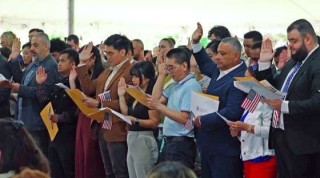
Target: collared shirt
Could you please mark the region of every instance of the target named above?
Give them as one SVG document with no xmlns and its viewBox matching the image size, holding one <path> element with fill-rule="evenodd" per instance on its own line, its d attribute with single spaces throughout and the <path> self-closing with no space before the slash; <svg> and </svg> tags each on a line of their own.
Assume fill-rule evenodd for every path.
<svg viewBox="0 0 320 178">
<path fill-rule="evenodd" d="M 287 100 L 283 100 L 282 104 L 281 105 L 281 113 L 279 123 L 279 128 L 284 129 L 282 130 L 286 129 L 284 127 L 284 121 L 283 114 L 289 114 L 289 101 Z M 301 66 L 300 67 L 296 73 L 294 75 L 292 79 L 293 81 L 293 78 L 294 78 L 296 74 L 300 69 L 308 58 L 319 46 L 318 44 L 314 49 L 309 52 L 307 56 L 302 62 Z M 286 81 L 290 75 L 294 70 L 294 68 L 292 68 L 288 74 L 281 88 L 281 92 L 282 91 L 286 82 Z M 291 85 L 290 83 L 289 87 Z"/>
<path fill-rule="evenodd" d="M 220 72 L 219 77 L 216 79 L 218 80 L 232 71 L 237 68 L 241 65 L 242 65 L 243 61 L 240 61 L 242 62 L 237 65 L 229 69 L 222 71 L 223 70 L 219 70 Z"/>
<path fill-rule="evenodd" d="M 240 66 L 241 65 L 243 61 L 241 61 L 241 63 L 227 70 L 222 71 L 221 69 L 220 72 L 218 79 L 217 77 L 217 81 L 218 80 L 224 76 L 229 73 L 233 70 Z M 195 44 L 193 44 L 192 43 L 193 53 L 197 53 L 198 52 L 202 49 L 202 45 L 199 43 Z"/>
<path fill-rule="evenodd" d="M 196 81 L 195 76 L 193 73 L 189 73 L 185 78 L 178 82 L 174 82 L 169 85 L 168 86 L 163 92 L 164 98 L 165 96 L 168 100 L 167 105 L 168 108 L 178 111 L 185 111 L 190 112 L 191 94 L 192 91 L 198 92 L 202 92 L 202 89 L 199 83 Z M 166 116 L 164 120 L 163 129 L 163 134 L 166 136 L 183 136 L 194 137 L 194 133 L 192 128 L 192 130 L 188 130 L 184 125 L 177 122 L 171 119 Z"/>
<path fill-rule="evenodd" d="M 289 114 L 289 101 L 284 99 L 281 105 L 281 111 L 279 123 L 278 127 L 284 130 L 284 125 L 283 114 Z M 264 70 L 265 70 L 271 67 L 271 63 L 269 62 L 258 62 L 259 64 L 259 71 Z M 297 73 L 302 66 L 305 62 L 308 57 L 320 46 L 318 44 L 314 49 L 309 52 L 307 56 L 302 62 L 302 63 L 300 67 L 296 73 Z M 286 81 L 292 72 L 293 72 L 294 68 L 292 68 L 288 74 L 281 88 L 281 90 L 282 90 L 286 82 Z M 296 74 L 294 74 L 293 79 L 295 75 Z"/>
<path fill-rule="evenodd" d="M 106 90 L 110 82 L 115 75 L 123 65 L 128 59 L 125 59 L 124 61 L 119 64 L 115 66 L 111 66 L 108 68 L 112 71 L 111 73 L 108 77 L 105 84 L 104 90 Z"/>
</svg>

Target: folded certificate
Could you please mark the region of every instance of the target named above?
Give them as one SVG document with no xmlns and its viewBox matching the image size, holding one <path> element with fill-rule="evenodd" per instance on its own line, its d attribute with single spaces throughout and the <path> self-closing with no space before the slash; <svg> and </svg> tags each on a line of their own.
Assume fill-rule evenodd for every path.
<svg viewBox="0 0 320 178">
<path fill-rule="evenodd" d="M 86 105 L 85 105 L 83 101 L 84 101 L 85 96 L 80 90 L 76 89 L 67 89 L 66 91 L 67 93 L 74 102 L 82 112 L 86 115 L 97 112 L 100 110 L 97 108 L 93 108 L 89 107 Z"/>
<path fill-rule="evenodd" d="M 51 115 L 53 115 L 54 114 L 51 102 L 49 103 L 45 106 L 45 107 L 40 113 L 40 115 L 46 127 L 50 137 L 50 140 L 53 141 L 59 130 L 58 127 L 57 123 L 52 122 L 50 119 Z"/>
<path fill-rule="evenodd" d="M 216 96 L 211 95 L 202 93 L 194 92 L 192 92 L 191 95 L 191 103 L 190 108 L 191 106 L 191 111 L 194 115 L 196 117 L 202 115 L 204 115 L 218 111 L 219 103 L 219 98 Z"/>
<path fill-rule="evenodd" d="M 110 108 L 106 107 L 99 109 L 99 111 L 94 113 L 88 114 L 88 117 L 92 118 L 99 121 L 102 121 L 106 112 L 110 114 L 116 115 L 117 117 L 131 125 L 132 124 L 131 121 L 128 116 L 126 116 Z"/>
<path fill-rule="evenodd" d="M 107 113 L 115 115 L 124 121 L 130 124 L 132 123 L 128 117 L 121 114 L 116 111 L 115 111 L 110 108 L 106 107 L 98 109 L 99 108 L 92 108 L 85 105 L 83 101 L 85 96 L 80 90 L 76 89 L 67 89 L 66 92 L 75 103 L 78 107 L 84 114 L 92 119 L 96 120 L 99 122 L 103 121 L 106 111 Z"/>
<path fill-rule="evenodd" d="M 286 93 L 280 91 L 273 87 L 268 81 L 264 80 L 260 81 L 260 82 L 253 77 L 235 77 L 234 86 L 244 92 L 248 93 L 250 90 L 251 89 L 255 91 L 257 93 L 265 98 L 270 99 L 281 99 L 285 97 Z"/>
<path fill-rule="evenodd" d="M 149 107 L 147 102 L 147 98 L 146 95 L 140 88 L 132 86 L 129 86 L 126 90 L 127 94 L 128 93 L 140 103 L 145 106 L 148 107 Z"/>
</svg>

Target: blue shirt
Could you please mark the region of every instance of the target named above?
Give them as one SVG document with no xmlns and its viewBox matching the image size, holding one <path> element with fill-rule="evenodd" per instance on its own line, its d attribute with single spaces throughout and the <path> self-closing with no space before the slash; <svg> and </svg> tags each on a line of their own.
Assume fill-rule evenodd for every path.
<svg viewBox="0 0 320 178">
<path fill-rule="evenodd" d="M 185 77 L 185 78 L 178 82 L 174 82 L 169 85 L 163 92 L 163 95 L 168 99 L 167 106 L 169 108 L 178 111 L 185 111 L 190 112 L 191 94 L 192 91 L 198 92 L 202 92 L 202 89 L 199 83 L 196 81 L 195 76 L 192 72 Z M 194 134 L 193 129 L 189 130 L 182 124 L 179 123 L 171 119 L 166 116 L 164 120 L 163 129 L 163 134 L 166 136 L 183 136 L 194 137 Z"/>
</svg>

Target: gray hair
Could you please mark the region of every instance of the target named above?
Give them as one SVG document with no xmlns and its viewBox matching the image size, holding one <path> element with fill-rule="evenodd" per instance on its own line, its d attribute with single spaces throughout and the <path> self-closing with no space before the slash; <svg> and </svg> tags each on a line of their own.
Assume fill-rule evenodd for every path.
<svg viewBox="0 0 320 178">
<path fill-rule="evenodd" d="M 51 44 L 49 38 L 47 34 L 43 32 L 39 32 L 37 33 L 32 37 L 34 37 L 41 38 L 42 42 L 47 45 L 48 45 L 49 49 L 50 49 Z"/>
<path fill-rule="evenodd" d="M 221 43 L 225 43 L 229 44 L 232 48 L 234 52 L 241 53 L 242 49 L 241 43 L 239 42 L 237 38 L 231 37 L 225 37 L 227 38 L 223 38 L 221 41 Z"/>
</svg>

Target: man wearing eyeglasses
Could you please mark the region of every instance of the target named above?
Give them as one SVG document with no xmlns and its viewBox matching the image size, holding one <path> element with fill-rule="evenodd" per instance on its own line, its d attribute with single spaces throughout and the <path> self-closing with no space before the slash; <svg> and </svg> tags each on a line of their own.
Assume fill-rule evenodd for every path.
<svg viewBox="0 0 320 178">
<path fill-rule="evenodd" d="M 165 116 L 163 127 L 164 143 L 163 147 L 160 150 L 160 161 L 178 161 L 191 168 L 195 167 L 194 166 L 196 151 L 196 147 L 194 139 L 194 134 L 190 109 L 191 97 L 191 91 L 200 92 L 202 91 L 200 84 L 196 81 L 194 73 L 190 73 L 190 60 L 191 52 L 183 48 L 173 48 L 166 55 L 165 63 L 160 64 L 158 67 L 159 74 L 151 96 L 148 97 L 148 102 L 150 107 L 154 108 L 160 112 Z M 163 91 L 165 78 L 167 74 L 170 74 L 174 82 L 170 83 Z"/>
<path fill-rule="evenodd" d="M 216 59 L 216 65 L 207 54 L 199 42 L 203 34 L 202 24 L 198 23 L 198 26 L 192 36 L 193 53 L 201 72 L 207 76 L 211 77 L 211 81 L 207 89 L 207 93 L 213 95 L 218 96 L 220 102 L 218 112 L 221 115 L 231 121 L 238 121 L 243 113 L 243 109 L 241 107 L 241 103 L 246 95 L 243 92 L 233 86 L 233 77 L 243 77 L 247 68 L 245 62 L 240 59 L 241 53 L 241 44 L 236 38 L 228 37 L 222 39 L 218 47 Z M 196 116 L 195 125 L 198 129 L 197 140 L 201 154 L 201 177 L 206 178 L 216 177 L 223 178 L 242 178 L 242 164 L 240 158 L 240 141 L 235 137 L 231 137 L 227 123 L 215 112 L 204 115 Z"/>
</svg>

